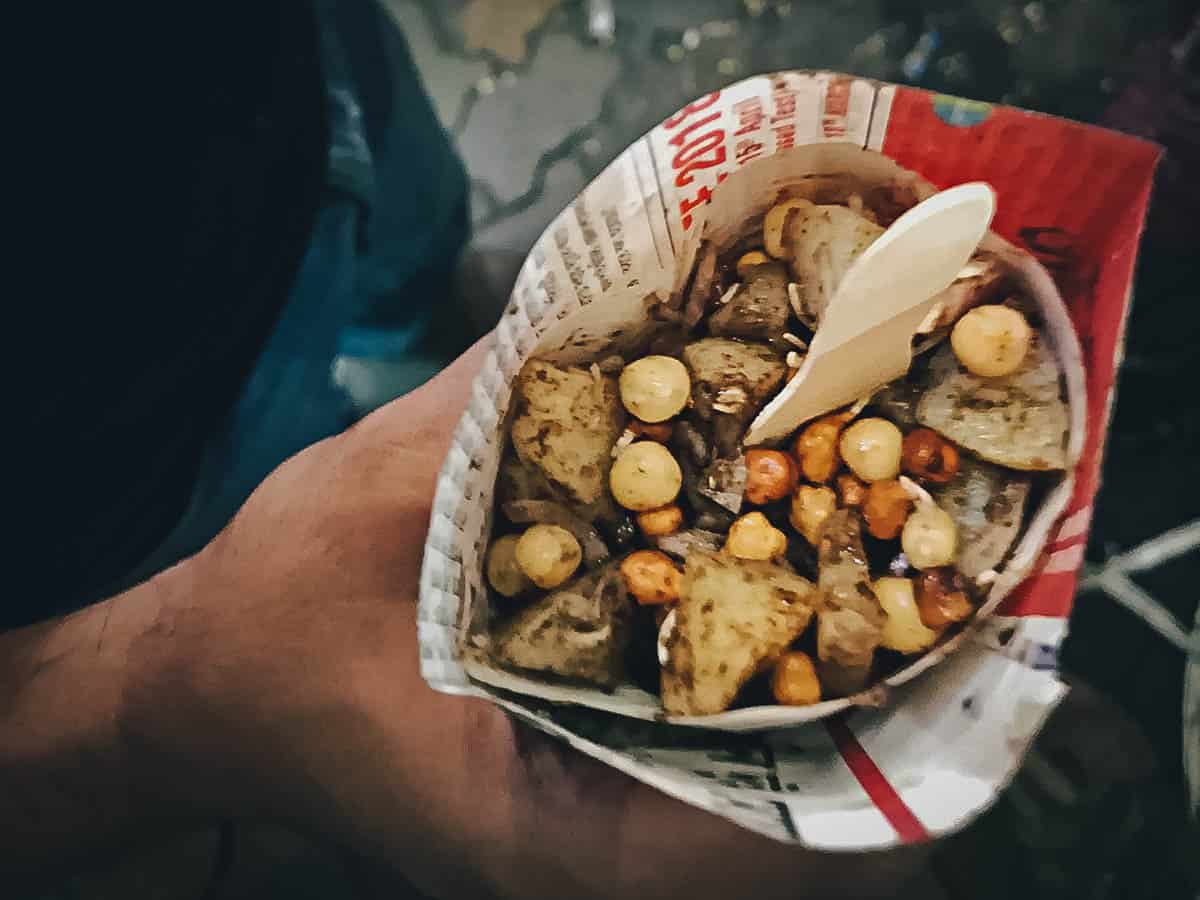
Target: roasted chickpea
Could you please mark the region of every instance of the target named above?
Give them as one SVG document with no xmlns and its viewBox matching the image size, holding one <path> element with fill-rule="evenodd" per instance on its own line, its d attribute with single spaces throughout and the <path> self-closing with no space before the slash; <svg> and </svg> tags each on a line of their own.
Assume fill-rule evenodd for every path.
<svg viewBox="0 0 1200 900">
<path fill-rule="evenodd" d="M 746 474 L 745 497 L 752 504 L 761 505 L 787 497 L 791 494 L 799 479 L 799 474 L 794 460 L 787 454 L 777 450 L 753 449 L 745 453 Z"/>
<path fill-rule="evenodd" d="M 863 513 L 869 531 L 874 537 L 884 540 L 890 540 L 899 536 L 908 518 L 912 505 L 912 500 L 908 493 L 898 480 L 890 479 L 874 482 L 869 486 L 863 506 Z"/>
<path fill-rule="evenodd" d="M 666 554 L 652 550 L 640 550 L 631 554 L 622 561 L 619 570 L 629 591 L 641 605 L 665 604 L 679 599 L 682 580 L 682 574 Z"/>
<path fill-rule="evenodd" d="M 939 484 L 949 482 L 957 473 L 959 466 L 959 455 L 956 447 L 936 432 L 928 428 L 917 428 L 904 437 L 902 452 L 902 463 L 905 471 L 922 480 Z"/>
<path fill-rule="evenodd" d="M 580 564 L 582 556 L 580 544 L 571 532 L 559 526 L 544 524 L 536 524 L 527 529 L 518 539 L 515 549 L 516 563 L 529 579 L 540 588 L 549 589 L 559 586 L 573 574 Z"/>
<path fill-rule="evenodd" d="M 669 535 L 679 530 L 683 522 L 683 511 L 677 504 L 671 504 L 660 508 L 639 513 L 636 518 L 638 526 L 644 535 L 651 537 Z"/>
<path fill-rule="evenodd" d="M 783 200 L 770 208 L 764 217 L 763 234 L 763 242 L 765 251 L 770 255 L 778 259 L 785 258 L 787 254 L 783 244 L 784 234 L 788 218 L 793 211 L 813 206 L 811 202 L 805 199 L 793 198 Z"/>
<path fill-rule="evenodd" d="M 1032 331 L 1024 316 L 1017 310 L 997 303 L 977 307 L 967 312 L 955 325 L 951 333 L 951 346 L 960 363 L 974 374 L 985 377 L 997 377 L 1011 374 L 1019 368 L 1029 349 L 1032 339 Z"/>
<path fill-rule="evenodd" d="M 896 478 L 899 473 L 903 438 L 899 428 L 889 421 L 881 418 L 866 418 L 852 424 L 842 433 L 839 445 L 840 454 L 854 474 L 866 482 Z"/>
<path fill-rule="evenodd" d="M 901 536 L 901 546 L 911 565 L 915 568 L 923 570 L 948 565 L 953 562 L 957 548 L 957 527 L 951 516 L 933 502 L 920 502 L 904 524 Z"/>
<path fill-rule="evenodd" d="M 630 420 L 627 426 L 628 430 L 638 437 L 654 441 L 661 444 L 666 444 L 670 440 L 673 430 L 673 423 L 669 421 L 650 423 L 635 418 Z"/>
<path fill-rule="evenodd" d="M 650 441 L 639 441 L 624 449 L 613 463 L 609 478 L 610 488 L 616 502 L 625 508 L 635 512 L 642 512 L 657 509 L 672 503 L 678 494 L 682 484 L 682 473 L 677 461 L 663 445 Z"/>
<path fill-rule="evenodd" d="M 736 519 L 730 528 L 724 548 L 732 555 L 739 558 L 753 560 L 770 560 L 783 555 L 787 548 L 787 537 L 783 532 L 773 527 L 762 512 L 753 512 Z"/>
<path fill-rule="evenodd" d="M 815 665 L 812 660 L 806 653 L 798 651 L 790 651 L 783 654 L 776 663 L 772 675 L 772 692 L 777 703 L 784 705 L 802 706 L 815 704 L 821 701 L 821 688 Z"/>
<path fill-rule="evenodd" d="M 797 438 L 794 444 L 793 451 L 800 464 L 801 472 L 806 480 L 819 484 L 828 482 L 836 472 L 840 461 L 839 455 L 838 442 L 846 417 L 839 415 L 829 415 L 816 420 L 808 425 Z"/>
<path fill-rule="evenodd" d="M 672 418 L 684 408 L 690 396 L 691 386 L 687 369 L 681 361 L 670 356 L 650 355 L 632 362 L 623 369 L 619 377 L 619 390 L 622 403 L 630 414 L 647 423 L 657 423 Z"/>
<path fill-rule="evenodd" d="M 929 648 L 938 638 L 940 632 L 926 626 L 922 621 L 916 600 L 913 583 L 910 579 L 897 577 L 882 577 L 874 583 L 873 590 L 887 617 L 882 630 L 881 643 L 883 647 L 905 654 L 917 653 Z"/>
<path fill-rule="evenodd" d="M 868 486 L 852 474 L 844 473 L 837 477 L 836 483 L 841 505 L 848 508 L 856 508 L 862 506 L 867 497 Z"/>
<path fill-rule="evenodd" d="M 927 570 L 920 573 L 916 581 L 916 602 L 922 624 L 932 629 L 941 629 L 951 624 L 965 621 L 972 613 L 974 608 L 968 596 L 964 579 L 956 570 L 947 566 Z"/>
<path fill-rule="evenodd" d="M 497 592 L 506 597 L 514 597 L 533 587 L 533 583 L 517 564 L 516 551 L 519 538 L 515 535 L 506 535 L 495 540 L 488 551 L 486 573 L 488 582 Z"/>
<path fill-rule="evenodd" d="M 826 520 L 837 508 L 837 497 L 832 488 L 821 486 L 800 485 L 793 495 L 789 511 L 789 523 L 814 547 L 818 542 L 821 528 Z"/>
<path fill-rule="evenodd" d="M 742 255 L 736 262 L 736 269 L 738 277 L 744 279 L 748 277 L 750 270 L 754 267 L 770 262 L 771 260 L 769 256 L 760 250 L 752 250 Z"/>
</svg>

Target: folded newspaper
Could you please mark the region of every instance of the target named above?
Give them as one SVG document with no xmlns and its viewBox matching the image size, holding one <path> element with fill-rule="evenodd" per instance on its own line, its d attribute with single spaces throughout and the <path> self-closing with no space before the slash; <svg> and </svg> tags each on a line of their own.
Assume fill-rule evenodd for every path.
<svg viewBox="0 0 1200 900">
<path fill-rule="evenodd" d="M 996 798 L 1065 689 L 1056 675 L 1057 650 L 1064 636 L 1094 501 L 1136 252 L 1159 150 L 1146 142 L 1069 121 L 830 73 L 784 72 L 743 81 L 690 103 L 625 151 L 548 227 L 522 268 L 438 482 L 421 580 L 418 628 L 423 676 L 441 692 L 487 697 L 517 717 L 664 792 L 775 839 L 830 849 L 873 849 L 935 837 L 963 826 Z M 638 342 L 650 324 L 648 303 L 681 295 L 703 241 L 732 245 L 747 220 L 755 221 L 800 178 L 849 173 L 866 185 L 903 183 L 917 199 L 966 181 L 987 181 L 997 192 L 997 215 L 982 248 L 1002 260 L 1037 308 L 1063 376 L 1067 428 L 1060 474 L 1045 490 L 969 626 L 866 691 L 805 707 L 753 706 L 701 717 L 666 716 L 654 695 L 628 685 L 609 690 L 547 680 L 495 664 L 482 652 L 490 608 L 483 565 L 516 375 L 531 357 L 585 364 Z"/>
</svg>

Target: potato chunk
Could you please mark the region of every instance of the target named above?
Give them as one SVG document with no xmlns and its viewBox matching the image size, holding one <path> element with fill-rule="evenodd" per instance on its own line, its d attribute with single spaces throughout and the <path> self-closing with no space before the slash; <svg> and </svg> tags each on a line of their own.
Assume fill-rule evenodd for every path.
<svg viewBox="0 0 1200 900">
<path fill-rule="evenodd" d="M 753 675 L 772 664 L 805 629 L 813 615 L 814 585 L 782 564 L 738 559 L 723 555 L 697 552 L 688 557 L 673 633 L 666 640 L 668 660 L 662 670 L 662 698 L 665 709 L 674 715 L 706 715 L 724 711 L 733 703 L 739 690 Z"/>
<path fill-rule="evenodd" d="M 1066 468 L 1066 443 L 1069 413 L 1060 388 L 1060 368 L 1044 336 L 1036 333 L 1020 369 L 1008 376 L 983 377 L 970 373 L 960 365 L 949 342 L 942 345 L 931 360 L 926 387 L 917 407 L 916 420 L 990 462 L 1018 470 L 1052 470 Z"/>
<path fill-rule="evenodd" d="M 832 697 L 850 694 L 865 688 L 868 682 L 875 652 L 880 642 L 886 616 L 871 586 L 866 556 L 861 539 L 861 520 L 855 510 L 838 510 L 827 519 L 822 529 L 818 546 L 820 602 L 817 642 L 819 670 L 823 686 Z"/>
<path fill-rule="evenodd" d="M 572 502 L 582 507 L 594 504 L 606 495 L 607 476 L 612 463 L 611 448 L 623 430 L 625 415 L 619 399 L 616 379 L 576 367 L 562 368 L 546 361 L 532 360 L 522 368 L 517 380 L 517 413 L 511 431 L 513 445 L 521 461 L 533 467 Z"/>
<path fill-rule="evenodd" d="M 1031 484 L 1030 476 L 1012 472 L 964 454 L 958 473 L 949 483 L 931 488 L 936 503 L 949 514 L 957 526 L 960 550 L 955 565 L 964 576 L 972 580 L 986 570 L 998 568 L 1019 535 L 1025 507 Z"/>
<path fill-rule="evenodd" d="M 708 319 L 709 330 L 712 335 L 768 341 L 779 339 L 786 329 L 790 309 L 787 291 L 787 273 L 782 263 L 769 262 L 748 268 L 743 284 L 724 305 L 719 307 Z"/>
<path fill-rule="evenodd" d="M 693 408 L 701 420 L 712 423 L 713 439 L 720 456 L 730 458 L 736 455 L 744 429 L 782 383 L 787 370 L 783 358 L 766 345 L 714 337 L 693 342 L 683 348 L 683 361 L 691 376 Z"/>
<path fill-rule="evenodd" d="M 624 680 L 626 650 L 630 637 L 631 606 L 618 572 L 611 568 L 587 574 L 534 602 L 497 627 L 493 634 L 493 656 L 504 665 L 589 681 L 604 687 L 614 687 Z"/>
</svg>

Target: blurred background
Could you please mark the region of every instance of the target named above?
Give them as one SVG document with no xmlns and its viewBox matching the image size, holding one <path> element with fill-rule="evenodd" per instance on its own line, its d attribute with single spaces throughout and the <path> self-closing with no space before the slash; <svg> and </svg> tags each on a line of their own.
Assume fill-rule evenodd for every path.
<svg viewBox="0 0 1200 900">
<path fill-rule="evenodd" d="M 1055 114 L 1139 134 L 1165 146 L 1140 262 L 1102 489 L 1095 515 L 1085 572 L 1061 663 L 1073 689 L 1009 791 L 974 826 L 941 844 L 927 873 L 896 896 L 937 898 L 1190 898 L 1200 896 L 1200 833 L 1193 818 L 1200 785 L 1200 413 L 1193 390 L 1200 351 L 1200 25 L 1195 0 L 1047 0 L 1043 2 L 904 0 L 380 0 L 406 40 L 440 120 L 468 170 L 472 239 L 460 262 L 452 294 L 423 338 L 390 329 L 387 308 L 374 310 L 374 328 L 347 339 L 333 373 L 365 411 L 422 383 L 497 317 L 525 252 L 552 218 L 626 145 L 693 98 L 752 74 L 784 68 L 826 68 Z M 302 898 L 410 896 L 397 875 L 278 829 L 225 826 L 135 849 L 103 868 L 36 894 L 48 898 Z"/>
</svg>

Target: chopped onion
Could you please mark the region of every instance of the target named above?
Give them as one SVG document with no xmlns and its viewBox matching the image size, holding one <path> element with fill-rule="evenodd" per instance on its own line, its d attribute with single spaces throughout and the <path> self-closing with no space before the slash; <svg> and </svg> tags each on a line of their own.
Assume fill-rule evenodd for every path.
<svg viewBox="0 0 1200 900">
<path fill-rule="evenodd" d="M 715 532 L 694 528 L 657 537 L 654 542 L 659 550 L 670 555 L 684 560 L 694 552 L 716 552 L 720 550 L 724 542 L 723 535 Z"/>
<path fill-rule="evenodd" d="M 695 274 L 684 310 L 683 321 L 686 328 L 690 329 L 699 323 L 707 311 L 716 277 L 717 253 L 713 245 L 707 242 L 700 248 Z"/>
</svg>

